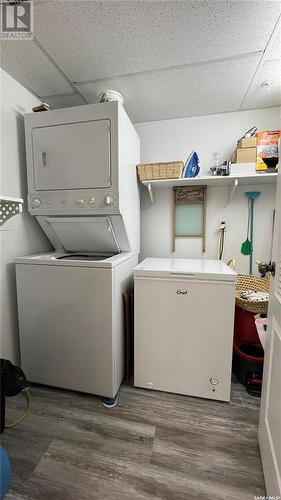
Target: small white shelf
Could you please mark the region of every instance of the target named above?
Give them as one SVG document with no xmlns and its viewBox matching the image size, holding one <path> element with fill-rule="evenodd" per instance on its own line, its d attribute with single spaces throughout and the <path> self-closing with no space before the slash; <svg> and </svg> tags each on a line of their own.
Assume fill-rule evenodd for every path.
<svg viewBox="0 0 281 500">
<path fill-rule="evenodd" d="M 4 225 L 5 222 L 15 215 L 22 212 L 23 199 L 19 198 L 16 198 L 8 196 L 0 195 L 0 226 Z"/>
<path fill-rule="evenodd" d="M 8 201 L 16 203 L 23 204 L 23 199 L 19 198 L 18 198 L 7 196 L 0 195 L 0 201 Z"/>
<path fill-rule="evenodd" d="M 239 185 L 257 185 L 272 184 L 277 182 L 277 173 L 270 173 L 266 174 L 260 174 L 228 176 L 219 176 L 203 175 L 192 178 L 168 179 L 141 181 L 147 187 L 150 197 L 152 203 L 154 203 L 154 189 L 160 189 L 184 186 L 191 186 L 204 185 L 218 187 L 229 187 L 228 204 L 232 199 L 236 190 Z"/>
</svg>

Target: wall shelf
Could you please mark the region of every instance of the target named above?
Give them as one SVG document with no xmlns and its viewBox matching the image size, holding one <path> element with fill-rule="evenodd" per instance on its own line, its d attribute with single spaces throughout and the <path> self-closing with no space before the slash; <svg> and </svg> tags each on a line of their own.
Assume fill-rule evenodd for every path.
<svg viewBox="0 0 281 500">
<path fill-rule="evenodd" d="M 4 225 L 5 222 L 9 219 L 15 215 L 22 212 L 22 209 L 23 199 L 0 195 L 0 226 Z"/>
<path fill-rule="evenodd" d="M 168 179 L 152 180 L 142 181 L 143 185 L 147 187 L 150 197 L 152 203 L 154 203 L 154 189 L 160 189 L 184 186 L 191 186 L 202 185 L 218 187 L 229 187 L 228 201 L 228 205 L 233 198 L 236 190 L 239 185 L 247 185 L 252 186 L 256 185 L 273 184 L 277 182 L 277 173 L 269 173 L 267 174 L 260 174 L 229 176 L 219 176 L 203 175 L 193 178 Z"/>
</svg>

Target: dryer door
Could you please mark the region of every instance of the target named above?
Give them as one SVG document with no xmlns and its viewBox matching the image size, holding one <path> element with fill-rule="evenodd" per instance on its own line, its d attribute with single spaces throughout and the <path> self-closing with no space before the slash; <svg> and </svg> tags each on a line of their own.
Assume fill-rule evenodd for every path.
<svg viewBox="0 0 281 500">
<path fill-rule="evenodd" d="M 92 121 L 34 128 L 32 132 L 33 158 L 33 170 L 35 189 L 39 191 L 54 190 L 60 190 L 105 188 L 111 186 L 110 129 L 110 120 L 97 120 Z"/>
</svg>

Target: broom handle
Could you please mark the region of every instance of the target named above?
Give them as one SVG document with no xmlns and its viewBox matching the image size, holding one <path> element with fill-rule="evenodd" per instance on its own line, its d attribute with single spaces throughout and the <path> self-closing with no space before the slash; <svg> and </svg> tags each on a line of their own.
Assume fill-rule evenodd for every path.
<svg viewBox="0 0 281 500">
<path fill-rule="evenodd" d="M 250 224 L 251 208 L 251 202 L 250 204 L 251 200 L 249 198 L 248 201 L 248 215 L 247 232 L 247 239 L 251 239 L 249 238 L 250 236 Z"/>
<path fill-rule="evenodd" d="M 250 237 L 251 247 L 251 251 L 249 259 L 249 274 L 252 275 L 253 273 L 253 238 L 254 220 L 254 199 L 251 198 L 250 201 Z"/>
</svg>

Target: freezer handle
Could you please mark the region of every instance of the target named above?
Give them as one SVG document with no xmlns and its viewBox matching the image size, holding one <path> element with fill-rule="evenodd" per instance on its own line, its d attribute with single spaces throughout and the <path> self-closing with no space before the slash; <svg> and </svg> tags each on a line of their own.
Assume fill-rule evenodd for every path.
<svg viewBox="0 0 281 500">
<path fill-rule="evenodd" d="M 173 277 L 181 277 L 186 278 L 190 277 L 193 278 L 197 276 L 197 274 L 195 273 L 188 273 L 178 272 L 180 273 L 173 272 L 175 273 L 170 273 L 170 276 Z"/>
</svg>

